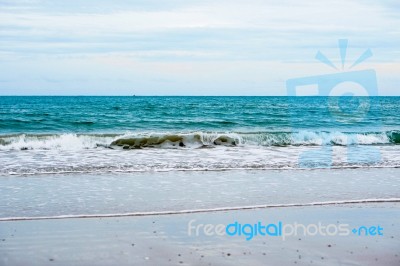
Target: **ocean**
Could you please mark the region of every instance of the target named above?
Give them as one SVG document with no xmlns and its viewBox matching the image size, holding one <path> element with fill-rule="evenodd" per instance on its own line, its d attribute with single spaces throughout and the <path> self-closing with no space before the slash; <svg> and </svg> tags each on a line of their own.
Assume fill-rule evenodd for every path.
<svg viewBox="0 0 400 266">
<path fill-rule="evenodd" d="M 29 96 L 23 97 L 5 96 L 0 98 L 0 175 L 76 173 L 130 172 L 186 170 L 275 169 L 381 167 L 399 167 L 400 163 L 400 97 L 343 97 L 339 98 L 317 97 L 144 97 L 140 96 L 122 97 L 43 97 Z"/>
</svg>

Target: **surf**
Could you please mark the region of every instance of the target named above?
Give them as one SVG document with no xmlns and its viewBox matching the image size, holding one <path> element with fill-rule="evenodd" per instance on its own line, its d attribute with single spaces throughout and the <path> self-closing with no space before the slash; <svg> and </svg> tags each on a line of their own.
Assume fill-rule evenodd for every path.
<svg viewBox="0 0 400 266">
<path fill-rule="evenodd" d="M 183 132 L 130 132 L 124 133 L 90 134 L 67 133 L 57 134 L 18 134 L 4 135 L 0 136 L 0 150 L 73 150 L 107 148 L 114 149 L 172 148 L 179 149 L 214 148 L 220 146 L 234 147 L 253 146 L 277 146 L 281 147 L 290 146 L 323 146 L 376 145 L 393 145 L 400 144 L 400 131 L 396 130 L 392 130 L 379 132 L 365 132 L 315 131 L 305 130 L 296 132 L 217 132 L 205 131 Z"/>
</svg>

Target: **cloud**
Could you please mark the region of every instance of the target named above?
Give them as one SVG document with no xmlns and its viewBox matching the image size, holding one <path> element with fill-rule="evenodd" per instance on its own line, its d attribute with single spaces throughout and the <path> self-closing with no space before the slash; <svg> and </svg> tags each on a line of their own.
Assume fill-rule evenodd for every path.
<svg viewBox="0 0 400 266">
<path fill-rule="evenodd" d="M 334 61 L 339 60 L 336 39 L 350 38 L 348 60 L 354 60 L 368 47 L 375 52 L 371 62 L 377 64 L 399 64 L 400 20 L 392 13 L 400 8 L 396 1 L 303 1 L 299 2 L 274 0 L 268 1 L 254 0 L 246 2 L 236 0 L 226 1 L 194 1 L 182 0 L 160 1 L 153 0 L 109 2 L 104 0 L 94 1 L 60 1 L 38 0 L 10 1 L 0 0 L 0 71 L 0 79 L 10 81 L 10 75 L 15 77 L 13 81 L 0 83 L 0 94 L 6 83 L 9 89 L 29 86 L 21 82 L 20 75 L 12 75 L 8 73 L 23 73 L 32 77 L 30 85 L 50 90 L 55 85 L 51 78 L 45 78 L 51 73 L 66 83 L 61 86 L 68 88 L 76 85 L 75 80 L 83 86 L 94 88 L 99 86 L 97 71 L 125 87 L 123 80 L 134 80 L 112 70 L 119 65 L 135 62 L 134 71 L 129 72 L 131 76 L 141 80 L 141 86 L 155 92 L 151 86 L 162 86 L 162 81 L 174 79 L 176 87 L 211 87 L 217 83 L 228 95 L 237 82 L 233 76 L 230 83 L 223 70 L 230 75 L 242 76 L 248 82 L 254 78 L 258 88 L 264 87 L 262 83 L 276 86 L 275 79 L 277 62 L 286 66 L 280 68 L 280 80 L 294 73 L 301 65 L 305 68 L 313 62 L 316 51 L 321 50 Z M 175 69 L 188 75 L 183 77 L 168 72 Z M 251 71 L 275 74 L 254 77 Z M 285 88 L 270 88 L 271 92 L 281 93 Z M 392 77 L 388 69 L 382 68 L 386 76 Z M 197 69 L 194 73 L 187 74 L 187 69 Z M 227 71 L 234 65 L 236 71 Z M 173 82 L 166 82 L 166 86 L 172 86 Z M 110 71 L 103 73 L 102 66 Z M 83 81 L 82 76 L 90 77 Z M 266 68 L 259 71 L 260 66 Z M 61 62 L 66 66 L 59 66 Z"/>
</svg>

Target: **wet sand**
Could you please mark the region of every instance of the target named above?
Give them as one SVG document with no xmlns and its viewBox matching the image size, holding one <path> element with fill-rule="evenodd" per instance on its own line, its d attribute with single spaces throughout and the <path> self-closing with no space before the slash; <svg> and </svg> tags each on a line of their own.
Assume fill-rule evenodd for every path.
<svg viewBox="0 0 400 266">
<path fill-rule="evenodd" d="M 400 265 L 400 203 L 364 203 L 360 204 L 299 207 L 184 214 L 130 217 L 65 219 L 57 220 L 39 220 L 0 222 L 0 265 Z M 371 236 L 351 234 L 346 236 L 292 235 L 283 240 L 281 236 L 255 236 L 249 241 L 243 236 L 216 235 L 207 237 L 200 229 L 198 237 L 193 229 L 188 235 L 188 224 L 191 220 L 193 225 L 204 224 L 227 224 L 237 221 L 241 223 L 276 223 L 280 221 L 286 224 L 295 223 L 349 224 L 350 228 L 361 226 L 382 226 L 384 235 Z"/>
<path fill-rule="evenodd" d="M 0 178 L 0 219 L 6 217 L 26 217 L 72 215 L 95 215 L 138 212 L 155 212 L 236 207 L 260 205 L 301 204 L 315 202 L 400 198 L 400 168 L 367 168 L 365 169 L 324 169 L 302 170 L 246 170 L 224 171 L 182 171 L 131 173 L 73 174 L 10 176 Z"/>
<path fill-rule="evenodd" d="M 10 176 L 0 178 L 0 265 L 194 265 L 400 265 L 400 192 L 399 187 L 400 169 L 394 168 L 376 169 L 337 169 L 248 171 L 162 172 L 107 174 L 69 174 L 30 176 Z M 359 235 L 351 232 L 347 235 L 306 235 L 302 232 L 284 237 L 258 234 L 248 241 L 246 235 L 210 234 L 204 228 L 221 224 L 225 226 L 239 224 L 275 224 L 292 225 L 296 224 L 348 225 L 349 230 L 362 228 L 382 228 L 383 235 L 365 235 L 364 231 Z M 325 205 L 313 205 L 317 201 Z"/>
</svg>

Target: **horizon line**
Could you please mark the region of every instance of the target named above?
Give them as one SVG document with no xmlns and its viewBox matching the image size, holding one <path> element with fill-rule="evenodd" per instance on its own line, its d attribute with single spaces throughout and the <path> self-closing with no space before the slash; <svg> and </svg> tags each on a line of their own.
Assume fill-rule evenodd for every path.
<svg viewBox="0 0 400 266">
<path fill-rule="evenodd" d="M 363 96 L 353 96 L 349 95 L 337 96 L 315 95 L 260 95 L 0 95 L 0 97 L 400 97 L 400 95 L 383 95 Z"/>
</svg>

